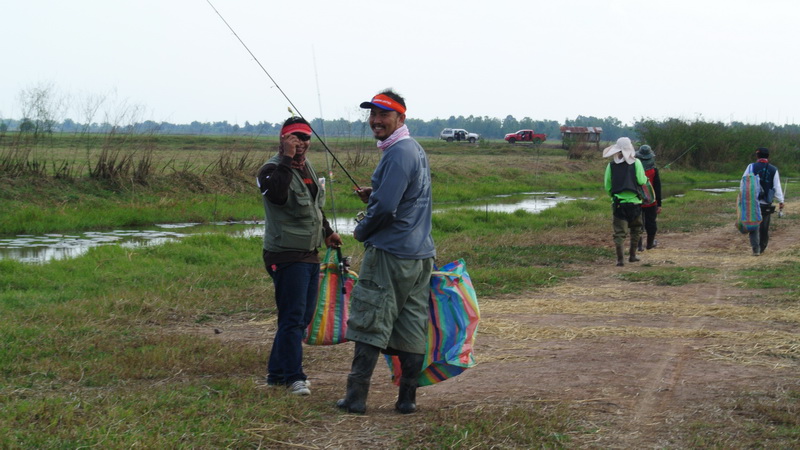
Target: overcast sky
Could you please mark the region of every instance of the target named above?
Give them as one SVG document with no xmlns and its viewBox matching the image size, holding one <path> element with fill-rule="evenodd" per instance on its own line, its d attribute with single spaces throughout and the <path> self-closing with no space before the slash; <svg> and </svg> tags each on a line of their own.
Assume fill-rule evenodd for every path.
<svg viewBox="0 0 800 450">
<path fill-rule="evenodd" d="M 579 116 L 616 117 L 628 125 L 641 118 L 784 123 L 800 123 L 800 56 L 800 0 L 473 0 L 449 1 L 211 0 L 304 117 L 353 120 L 363 117 L 357 105 L 388 86 L 406 96 L 409 117 L 426 120 L 464 115 L 562 120 Z M 21 118 L 20 92 L 48 85 L 65 102 L 60 117 L 83 121 L 85 105 L 99 99 L 105 100 L 94 121 L 136 110 L 139 118 L 176 123 L 227 121 L 231 123 L 283 122 L 289 103 L 205 0 L 0 0 L 2 49 L 0 71 L 0 118 Z"/>
</svg>

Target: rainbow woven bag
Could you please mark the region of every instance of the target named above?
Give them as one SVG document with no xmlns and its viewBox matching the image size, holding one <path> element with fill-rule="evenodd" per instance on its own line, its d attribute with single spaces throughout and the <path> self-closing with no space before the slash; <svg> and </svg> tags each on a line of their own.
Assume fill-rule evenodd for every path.
<svg viewBox="0 0 800 450">
<path fill-rule="evenodd" d="M 645 183 L 641 185 L 641 195 L 642 205 L 651 205 L 656 203 L 656 199 L 654 189 L 649 179 Z"/>
<path fill-rule="evenodd" d="M 740 185 L 740 190 L 737 200 L 737 218 L 736 227 L 742 234 L 758 230 L 762 219 L 761 211 L 758 199 L 761 188 L 759 178 L 753 172 L 751 163 L 742 179 Z"/>
<path fill-rule="evenodd" d="M 340 249 L 333 250 L 328 248 L 324 259 L 320 267 L 320 282 L 315 313 L 305 333 L 304 342 L 309 345 L 332 345 L 347 342 L 345 335 L 349 309 L 349 295 L 358 278 L 343 262 Z"/>
<path fill-rule="evenodd" d="M 431 294 L 429 300 L 429 316 L 427 348 L 422 370 L 418 379 L 419 386 L 431 385 L 458 375 L 476 364 L 473 354 L 474 343 L 480 316 L 477 296 L 466 268 L 465 260 L 461 259 L 445 265 L 431 274 Z M 395 356 L 390 357 L 386 355 L 394 383 L 399 384 L 401 374 L 399 358 Z"/>
</svg>

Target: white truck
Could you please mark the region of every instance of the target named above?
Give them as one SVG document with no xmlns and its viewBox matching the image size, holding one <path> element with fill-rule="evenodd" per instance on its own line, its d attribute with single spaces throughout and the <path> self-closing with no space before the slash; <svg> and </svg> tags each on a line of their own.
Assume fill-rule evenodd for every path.
<svg viewBox="0 0 800 450">
<path fill-rule="evenodd" d="M 476 133 L 470 133 L 463 129 L 445 128 L 440 134 L 440 139 L 446 140 L 447 142 L 460 141 L 466 141 L 470 143 L 475 143 L 479 139 L 479 135 Z"/>
</svg>

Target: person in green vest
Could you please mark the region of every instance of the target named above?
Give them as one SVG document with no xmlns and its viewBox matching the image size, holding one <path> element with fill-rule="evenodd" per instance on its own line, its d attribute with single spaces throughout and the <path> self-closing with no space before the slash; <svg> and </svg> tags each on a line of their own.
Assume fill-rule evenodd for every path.
<svg viewBox="0 0 800 450">
<path fill-rule="evenodd" d="M 332 230 L 322 210 L 325 200 L 324 179 L 319 179 L 307 157 L 312 131 L 307 121 L 301 117 L 293 117 L 286 120 L 281 130 L 279 152 L 260 168 L 257 179 L 265 211 L 265 229 L 263 243 L 263 262 L 273 282 L 278 313 L 278 328 L 275 334 L 267 366 L 267 386 L 284 386 L 294 395 L 310 395 L 309 383 L 302 365 L 303 356 L 302 339 L 315 311 L 319 284 L 320 262 L 318 250 L 323 244 L 329 247 L 339 247 L 342 243 L 340 236 Z"/>
<path fill-rule="evenodd" d="M 622 137 L 617 140 L 615 144 L 604 149 L 603 156 L 612 158 L 605 171 L 605 189 L 612 200 L 613 222 L 613 238 L 615 245 L 617 260 L 617 266 L 623 266 L 624 252 L 623 245 L 627 235 L 626 227 L 630 231 L 629 262 L 636 262 L 640 260 L 636 255 L 638 241 L 643 227 L 641 206 L 642 202 L 639 192 L 640 186 L 646 183 L 647 179 L 642 163 L 635 156 L 635 150 L 629 138 Z"/>
</svg>

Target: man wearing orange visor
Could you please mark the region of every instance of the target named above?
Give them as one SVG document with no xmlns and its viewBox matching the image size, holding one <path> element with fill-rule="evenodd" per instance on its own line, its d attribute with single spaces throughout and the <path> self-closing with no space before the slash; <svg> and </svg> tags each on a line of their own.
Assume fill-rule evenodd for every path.
<svg viewBox="0 0 800 450">
<path fill-rule="evenodd" d="M 358 283 L 351 292 L 347 339 L 355 342 L 354 354 L 345 397 L 337 402 L 338 407 L 351 413 L 364 413 L 371 377 L 381 351 L 399 357 L 402 372 L 396 410 L 406 415 L 416 410 L 415 393 L 426 350 L 430 278 L 436 252 L 431 234 L 432 198 L 430 169 L 426 153 L 419 143 L 411 137 L 405 122 L 406 108 L 404 99 L 392 90 L 386 90 L 373 97 L 371 101 L 361 103 L 361 108 L 370 109 L 369 124 L 383 154 L 371 178 L 371 186 L 356 192 L 367 205 L 365 216 L 354 229 L 354 237 L 366 246 Z"/>
</svg>

